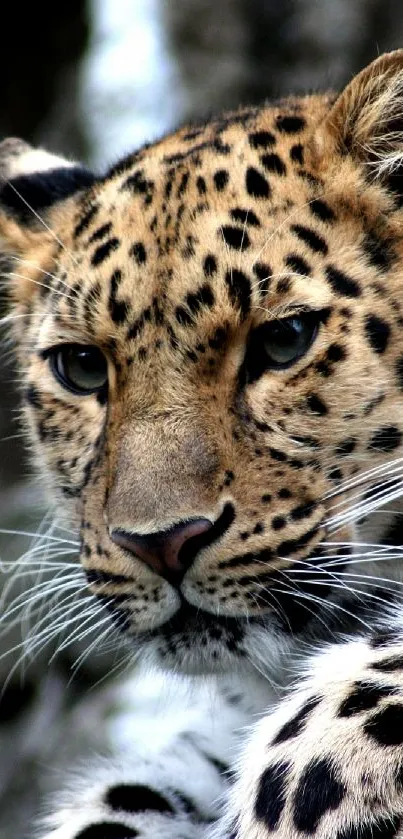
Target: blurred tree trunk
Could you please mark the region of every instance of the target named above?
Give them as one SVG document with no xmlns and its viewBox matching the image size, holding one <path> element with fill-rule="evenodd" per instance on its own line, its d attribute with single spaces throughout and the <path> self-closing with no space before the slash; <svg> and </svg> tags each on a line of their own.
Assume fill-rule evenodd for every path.
<svg viewBox="0 0 403 839">
<path fill-rule="evenodd" d="M 57 151 L 82 158 L 87 156 L 87 142 L 79 106 L 80 61 L 86 50 L 89 38 L 89 17 L 86 0 L 72 0 L 68 3 L 22 3 L 17 1 L 7 4 L 7 11 L 2 24 L 2 41 L 0 53 L 1 94 L 0 99 L 0 138 L 18 136 L 34 144 L 44 144 Z M 16 417 L 16 397 L 13 382 L 15 376 L 10 365 L 5 359 L 4 349 L 0 354 L 0 486 L 9 489 L 10 484 L 24 475 L 22 448 L 15 436 L 18 432 Z M 5 308 L 0 307 L 0 317 Z"/>
<path fill-rule="evenodd" d="M 363 66 L 382 52 L 399 47 L 403 41 L 403 18 L 401 0 L 214 0 L 160 0 L 165 28 L 187 95 L 187 119 L 202 117 L 213 111 L 298 92 L 341 87 Z"/>
<path fill-rule="evenodd" d="M 86 151 L 85 132 L 77 106 L 79 81 L 80 61 L 88 46 L 89 34 L 89 18 L 86 0 L 69 0 L 68 4 L 59 3 L 49 4 L 40 3 L 26 4 L 18 1 L 7 5 L 7 15 L 2 28 L 2 45 L 0 53 L 1 94 L 0 103 L 0 135 L 5 136 L 19 136 L 32 143 L 51 142 L 53 149 L 83 156 Z"/>
</svg>

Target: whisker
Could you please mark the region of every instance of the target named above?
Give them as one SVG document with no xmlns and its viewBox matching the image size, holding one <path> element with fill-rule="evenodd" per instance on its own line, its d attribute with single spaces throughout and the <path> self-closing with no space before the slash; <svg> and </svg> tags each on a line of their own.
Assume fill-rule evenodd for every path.
<svg viewBox="0 0 403 839">
<path fill-rule="evenodd" d="M 50 664 L 57 655 L 69 646 L 72 642 L 77 643 L 84 640 L 84 638 L 96 631 L 103 625 L 107 624 L 110 632 L 111 621 L 110 616 L 102 610 L 102 618 L 94 624 L 94 614 L 92 611 L 89 615 L 83 622 L 80 614 L 80 631 L 83 627 L 87 627 L 85 631 L 81 631 L 78 634 L 74 631 L 69 634 L 57 647 L 50 660 Z M 87 626 L 89 622 L 91 626 Z"/>
<path fill-rule="evenodd" d="M 362 602 L 365 602 L 369 599 L 374 600 L 383 604 L 389 604 L 389 601 L 372 593 L 372 588 L 382 588 L 382 586 L 371 586 L 371 590 L 359 591 L 350 585 L 346 586 L 344 585 L 342 580 L 338 581 L 340 582 L 328 581 L 325 583 L 331 588 L 337 590 L 346 590 Z M 317 585 L 322 586 L 324 581 L 308 579 L 306 583 L 313 586 Z M 363 599 L 363 594 L 365 594 L 365 601 Z M 362 584 L 366 581 L 363 579 Z"/>
<path fill-rule="evenodd" d="M 17 196 L 24 204 L 45 229 L 49 232 L 54 239 L 67 254 L 74 264 L 78 267 L 78 261 L 76 260 L 71 252 L 57 235 L 54 230 L 50 227 L 40 215 L 29 203 L 10 180 L 2 179 L 15 193 Z"/>
<path fill-rule="evenodd" d="M 362 500 L 362 492 L 358 492 L 353 495 L 348 495 L 343 499 L 334 504 L 330 505 L 329 510 L 334 510 L 341 507 L 342 508 L 348 505 L 354 504 L 357 499 Z M 375 492 L 383 490 L 386 488 L 396 487 L 396 475 L 386 478 L 377 481 L 376 488 L 371 496 L 371 501 L 375 496 Z M 401 470 L 401 477 L 402 483 L 400 488 L 403 493 L 403 470 Z"/>
<path fill-rule="evenodd" d="M 69 299 L 69 296 L 65 293 L 61 291 L 53 289 L 50 285 L 46 284 L 22 274 L 14 272 L 8 272 L 7 276 L 12 278 L 25 280 L 35 285 L 46 289 L 47 290 L 60 297 L 64 297 L 65 299 Z"/>
<path fill-rule="evenodd" d="M 69 291 L 75 293 L 72 287 L 55 274 L 52 273 L 46 270 L 36 263 L 30 260 L 27 260 L 19 256 L 15 256 L 7 253 L 7 260 L 13 260 L 19 264 L 26 265 L 33 268 L 39 272 L 47 276 L 59 284 L 64 285 Z"/>
<path fill-rule="evenodd" d="M 364 483 L 372 481 L 376 476 L 385 472 L 388 474 L 394 474 L 394 471 L 389 471 L 398 467 L 403 470 L 403 457 L 387 463 L 384 463 L 370 469 L 353 478 L 347 480 L 338 486 L 337 488 L 326 493 L 324 497 L 327 499 L 331 498 L 345 492 L 353 487 L 358 486 Z"/>
<path fill-rule="evenodd" d="M 287 594 L 299 599 L 308 600 L 308 602 L 316 603 L 322 607 L 328 609 L 329 611 L 336 610 L 341 612 L 354 620 L 360 623 L 369 631 L 371 631 L 371 627 L 361 618 L 339 604 L 332 601 L 328 601 L 322 598 L 318 598 L 311 594 L 307 595 L 297 590 L 287 591 L 275 590 L 284 595 Z M 315 614 L 316 619 L 321 619 L 319 615 Z"/>
<path fill-rule="evenodd" d="M 357 504 L 351 509 L 339 514 L 330 517 L 327 521 L 326 525 L 329 530 L 335 530 L 346 524 L 369 515 L 370 513 L 395 500 L 401 498 L 402 494 L 402 488 L 400 487 L 393 491 L 383 490 L 373 496 L 374 500 L 365 501 L 361 504 Z"/>
<path fill-rule="evenodd" d="M 25 536 L 34 538 L 38 537 L 38 533 L 22 530 L 14 530 L 10 529 L 0 528 L 0 534 L 7 535 L 21 536 Z M 43 536 L 44 539 L 72 545 L 77 548 L 79 548 L 79 542 L 77 541 L 66 540 L 65 538 L 58 537 L 50 535 Z"/>
</svg>

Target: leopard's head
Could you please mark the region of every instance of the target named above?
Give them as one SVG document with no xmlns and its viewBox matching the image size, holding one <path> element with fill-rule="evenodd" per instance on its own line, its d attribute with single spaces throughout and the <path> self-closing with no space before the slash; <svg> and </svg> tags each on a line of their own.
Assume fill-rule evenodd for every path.
<svg viewBox="0 0 403 839">
<path fill-rule="evenodd" d="M 403 124 L 403 51 L 384 56 L 361 73 L 340 96 L 310 96 L 228 114 L 197 127 L 186 127 L 124 159 L 102 177 L 13 139 L 0 145 L 0 229 L 27 428 L 51 503 L 81 533 L 80 557 L 89 585 L 136 648 L 156 651 L 167 664 L 190 670 L 230 667 L 245 659 L 275 661 L 311 620 L 327 623 L 340 590 L 361 508 L 368 507 L 368 469 L 390 476 L 389 463 L 402 455 L 403 361 L 400 338 L 403 321 Z"/>
</svg>

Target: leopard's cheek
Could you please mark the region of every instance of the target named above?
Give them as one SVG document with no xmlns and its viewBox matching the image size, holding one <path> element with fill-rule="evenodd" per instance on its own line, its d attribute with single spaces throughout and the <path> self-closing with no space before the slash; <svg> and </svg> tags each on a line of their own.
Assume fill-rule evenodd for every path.
<svg viewBox="0 0 403 839">
<path fill-rule="evenodd" d="M 23 391 L 23 421 L 29 432 L 34 460 L 38 466 L 45 493 L 53 509 L 76 525 L 80 520 L 80 505 L 87 486 L 99 482 L 102 469 L 104 450 L 104 432 L 106 420 L 105 408 L 92 399 L 80 400 L 69 399 L 55 388 L 48 370 L 40 363 L 40 376 L 37 369 L 31 370 Z"/>
</svg>

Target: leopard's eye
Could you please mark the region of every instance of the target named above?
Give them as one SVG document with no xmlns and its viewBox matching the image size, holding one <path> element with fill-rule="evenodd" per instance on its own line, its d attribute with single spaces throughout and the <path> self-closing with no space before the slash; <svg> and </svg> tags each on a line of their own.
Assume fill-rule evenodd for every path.
<svg viewBox="0 0 403 839">
<path fill-rule="evenodd" d="M 63 387 L 78 395 L 88 395 L 107 390 L 108 371 L 106 358 L 98 348 L 90 345 L 66 344 L 54 348 L 46 353 L 49 358 L 51 369 L 55 377 Z"/>
<path fill-rule="evenodd" d="M 254 381 L 258 378 L 267 370 L 280 370 L 288 368 L 298 361 L 307 351 L 315 339 L 321 318 L 319 312 L 310 311 L 286 318 L 271 321 L 256 328 L 250 335 L 245 360 L 246 381 L 249 383 Z"/>
<path fill-rule="evenodd" d="M 300 357 L 304 355 L 311 344 L 316 333 L 317 325 L 313 321 L 310 312 L 309 316 L 305 315 L 283 319 L 267 324 L 266 334 L 264 336 L 263 347 L 269 362 L 272 368 L 282 368 L 287 367 L 296 362 Z"/>
</svg>

